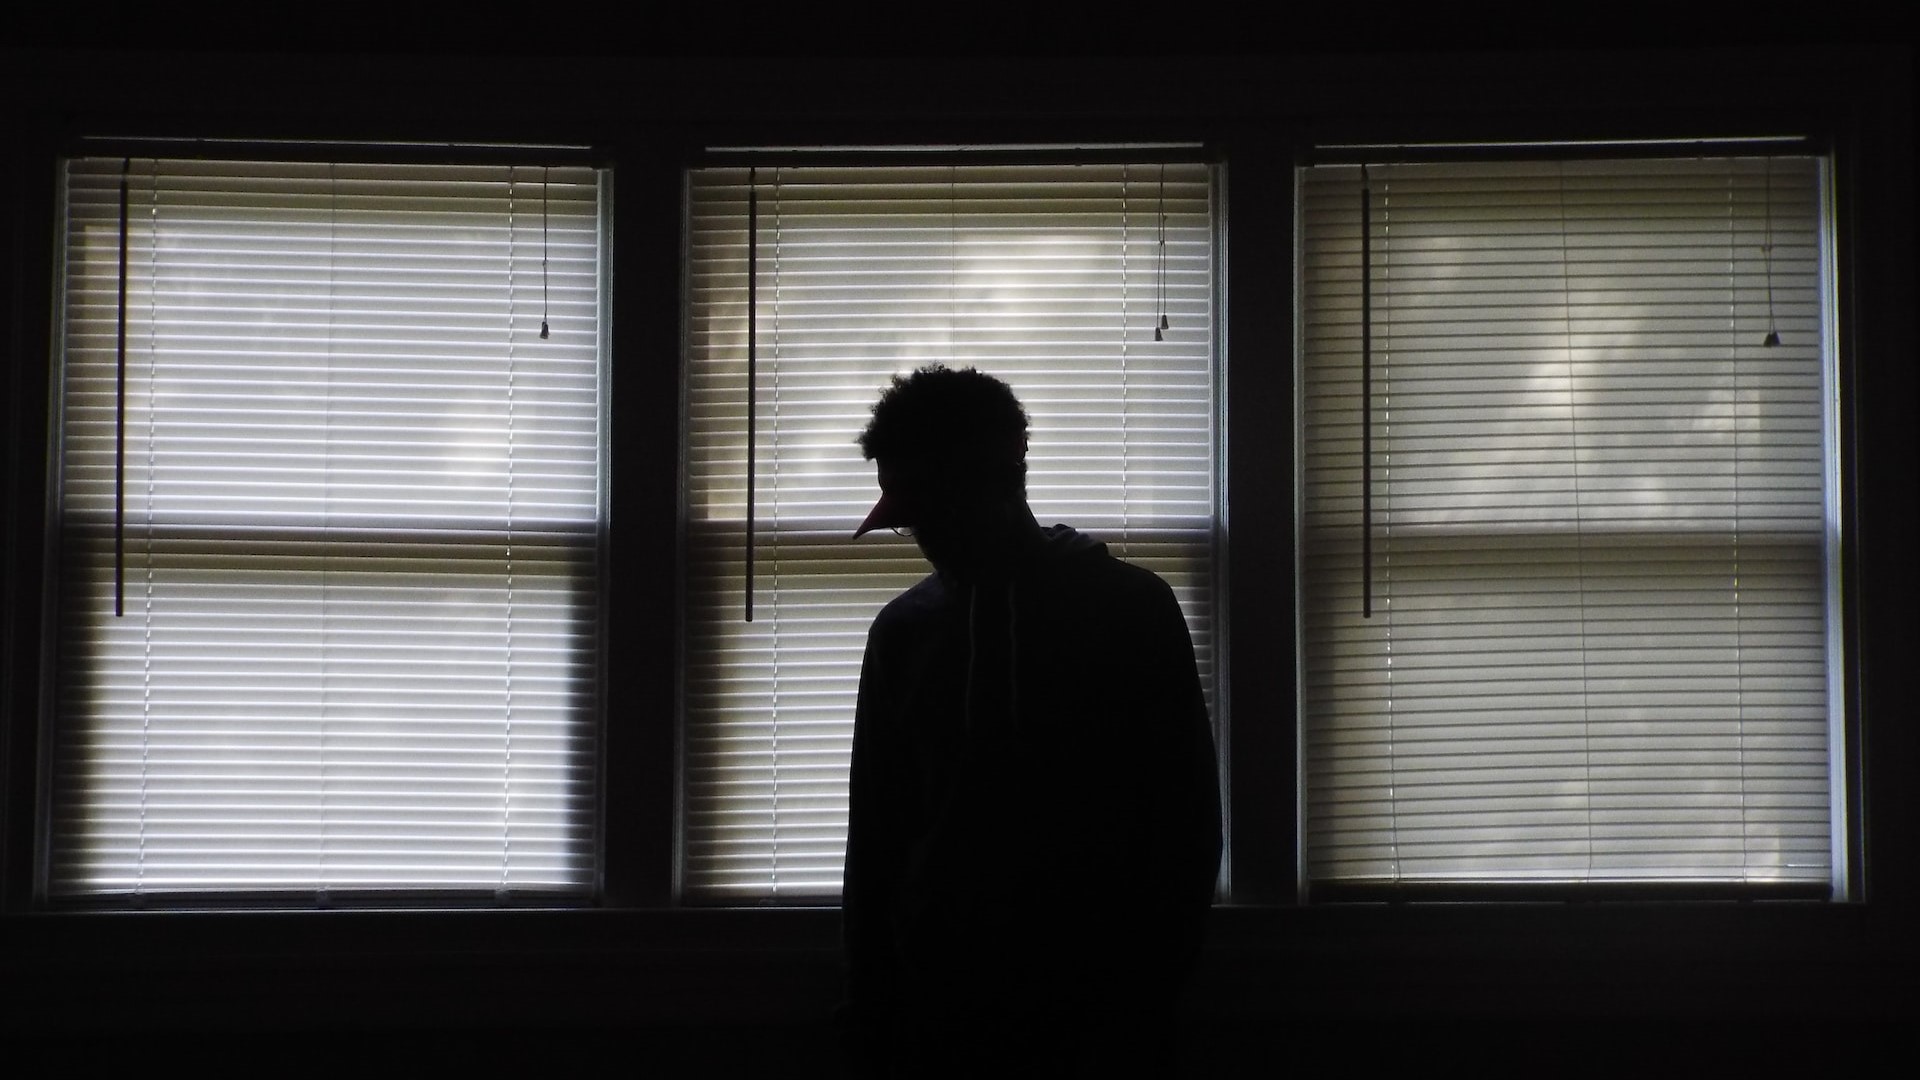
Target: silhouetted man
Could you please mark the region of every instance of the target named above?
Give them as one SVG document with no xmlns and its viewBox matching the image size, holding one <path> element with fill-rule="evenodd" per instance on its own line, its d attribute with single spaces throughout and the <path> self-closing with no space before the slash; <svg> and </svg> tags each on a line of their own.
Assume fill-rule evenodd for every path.
<svg viewBox="0 0 1920 1080">
<path fill-rule="evenodd" d="M 843 909 L 849 972 L 849 1031 L 856 1063 L 872 1075 L 1161 1075 L 1173 1058 L 1173 1000 L 1195 959 L 1218 868 L 1221 825 L 1213 745 L 1187 626 L 1167 584 L 1064 525 L 1041 528 L 1025 502 L 1027 416 L 1008 386 L 985 374 L 932 366 L 892 380 L 859 441 L 866 457 L 877 462 L 882 495 L 855 536 L 886 526 L 909 532 L 936 572 L 885 606 L 869 632 L 856 719 Z"/>
</svg>

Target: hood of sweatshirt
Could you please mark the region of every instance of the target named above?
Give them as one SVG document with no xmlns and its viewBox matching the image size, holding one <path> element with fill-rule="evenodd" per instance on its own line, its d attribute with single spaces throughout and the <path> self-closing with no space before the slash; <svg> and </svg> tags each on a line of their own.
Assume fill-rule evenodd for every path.
<svg viewBox="0 0 1920 1080">
<path fill-rule="evenodd" d="M 942 585 L 954 593 L 963 596 L 976 588 L 1003 589 L 1042 568 L 1049 567 L 1063 559 L 1092 555 L 1098 556 L 1107 554 L 1107 545 L 1064 524 L 1041 527 L 1039 542 L 1025 549 L 1000 572 L 981 574 L 958 573 L 936 569 L 936 576 Z"/>
<path fill-rule="evenodd" d="M 1022 591 L 1030 583 L 1059 572 L 1065 562 L 1086 558 L 1107 559 L 1107 545 L 1062 523 L 1041 528 L 1042 540 L 1013 565 L 1005 576 L 970 582 L 949 582 L 965 607 L 967 649 L 964 712 L 968 729 L 974 727 L 974 712 L 981 678 L 1003 677 L 1005 690 L 999 702 L 1010 720 L 1017 726 L 1021 704 L 1020 652 Z M 980 654 L 984 651 L 990 656 L 989 672 L 980 670 Z"/>
</svg>

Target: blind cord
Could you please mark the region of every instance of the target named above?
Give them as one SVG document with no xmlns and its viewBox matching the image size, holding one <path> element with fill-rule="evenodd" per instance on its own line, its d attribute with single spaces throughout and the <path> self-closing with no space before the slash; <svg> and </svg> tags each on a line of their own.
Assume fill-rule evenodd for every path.
<svg viewBox="0 0 1920 1080">
<path fill-rule="evenodd" d="M 507 902 L 511 886 L 513 759 L 515 604 L 513 529 L 515 447 L 514 443 L 516 372 L 515 327 L 516 261 L 515 257 L 516 219 L 514 170 L 510 165 L 508 184 L 509 203 L 507 267 L 508 273 L 505 392 L 506 419 L 505 522 L 505 651 L 503 701 L 504 716 L 501 821 L 500 875 L 495 894 L 497 904 Z M 547 178 L 543 167 L 543 258 L 542 262 L 543 316 L 539 337 L 548 338 L 545 310 L 546 263 L 545 259 Z"/>
<path fill-rule="evenodd" d="M 1768 331 L 1763 340 L 1763 347 L 1777 347 L 1782 343 L 1777 328 L 1774 300 L 1773 275 L 1773 239 L 1771 217 L 1771 157 L 1764 157 L 1763 161 L 1765 230 L 1762 248 L 1764 258 L 1768 313 Z"/>
<path fill-rule="evenodd" d="M 548 291 L 550 167 L 543 165 L 542 174 L 542 316 L 539 334 L 540 340 L 548 340 L 550 336 Z"/>
<path fill-rule="evenodd" d="M 1166 267 L 1167 263 L 1165 193 L 1165 162 L 1159 164 L 1157 200 L 1157 300 L 1159 315 L 1154 333 L 1154 341 L 1164 341 L 1163 333 L 1171 327 L 1166 312 Z"/>
<path fill-rule="evenodd" d="M 749 168 L 747 243 L 747 292 L 746 459 L 744 589 L 744 621 L 750 623 L 754 621 L 755 511 L 757 432 L 756 397 L 757 383 L 758 214 L 757 168 Z"/>
<path fill-rule="evenodd" d="M 1361 560 L 1362 618 L 1372 618 L 1372 333 L 1371 196 L 1370 177 L 1367 166 L 1361 165 L 1361 403 Z"/>
<path fill-rule="evenodd" d="M 149 248 L 148 387 L 146 407 L 146 459 L 144 583 L 141 689 L 141 750 L 139 804 L 139 832 L 135 888 L 136 899 L 144 903 L 149 844 L 149 813 L 152 773 L 153 674 L 154 640 L 153 602 L 154 598 L 153 520 L 156 430 L 156 413 L 153 402 L 153 388 L 157 381 L 158 266 L 159 232 L 157 208 L 160 164 L 154 159 L 149 194 Z"/>
<path fill-rule="evenodd" d="M 1592 881 L 1594 871 L 1594 777 L 1592 761 L 1593 718 L 1591 699 L 1593 690 L 1589 642 L 1588 575 L 1585 524 L 1587 506 L 1581 468 L 1581 430 L 1574 354 L 1575 350 L 1568 236 L 1570 229 L 1567 212 L 1565 162 L 1556 165 L 1556 194 L 1561 281 L 1562 331 L 1567 382 L 1568 422 L 1573 493 L 1572 519 L 1575 533 L 1575 561 L 1578 595 L 1580 676 L 1580 725 L 1582 745 L 1582 778 L 1584 789 L 1585 869 L 1582 880 Z"/>
<path fill-rule="evenodd" d="M 116 403 L 114 493 L 114 616 L 124 616 L 124 554 L 127 294 L 128 286 L 129 190 L 130 157 L 123 160 L 119 186 L 118 257 L 116 351 Z"/>
</svg>

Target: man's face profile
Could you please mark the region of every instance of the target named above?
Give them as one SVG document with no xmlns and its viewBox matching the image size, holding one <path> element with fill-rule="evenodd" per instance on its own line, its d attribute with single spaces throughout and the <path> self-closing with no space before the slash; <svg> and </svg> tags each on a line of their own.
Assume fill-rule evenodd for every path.
<svg viewBox="0 0 1920 1080">
<path fill-rule="evenodd" d="M 986 492 L 976 476 L 963 463 L 941 458 L 885 458 L 878 460 L 878 480 L 893 512 L 889 524 L 908 531 L 929 561 L 940 567 L 967 565 L 978 546 L 980 535 L 994 516 L 999 501 Z"/>
</svg>

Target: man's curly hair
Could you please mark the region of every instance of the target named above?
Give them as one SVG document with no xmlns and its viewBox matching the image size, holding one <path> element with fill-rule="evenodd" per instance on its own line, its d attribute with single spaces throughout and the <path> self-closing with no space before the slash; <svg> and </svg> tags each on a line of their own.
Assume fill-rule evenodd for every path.
<svg viewBox="0 0 1920 1080">
<path fill-rule="evenodd" d="M 1007 383 L 972 368 L 952 369 L 936 362 L 893 378 L 872 408 L 872 418 L 857 439 L 865 459 L 937 459 L 967 467 L 984 486 L 1024 493 L 1024 443 L 1029 430 L 1029 417 Z"/>
</svg>

